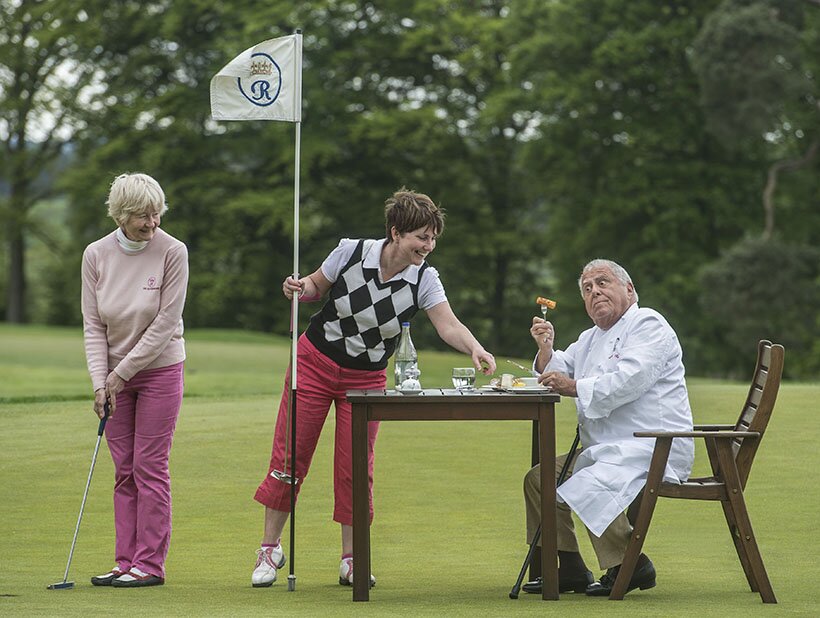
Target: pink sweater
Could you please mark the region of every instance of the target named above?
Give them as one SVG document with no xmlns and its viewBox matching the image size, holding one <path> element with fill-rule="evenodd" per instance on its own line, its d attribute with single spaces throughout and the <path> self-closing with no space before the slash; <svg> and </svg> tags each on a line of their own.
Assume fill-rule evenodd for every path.
<svg viewBox="0 0 820 618">
<path fill-rule="evenodd" d="M 140 253 L 127 254 L 118 243 L 115 231 L 89 245 L 84 252 L 82 267 L 82 310 L 84 321 L 84 338 L 87 363 L 94 390 L 104 387 L 107 374 L 113 369 L 126 382 L 141 370 L 169 366 L 185 360 L 182 316 L 188 281 L 187 248 L 183 243 L 158 228 L 154 237 Z"/>
</svg>

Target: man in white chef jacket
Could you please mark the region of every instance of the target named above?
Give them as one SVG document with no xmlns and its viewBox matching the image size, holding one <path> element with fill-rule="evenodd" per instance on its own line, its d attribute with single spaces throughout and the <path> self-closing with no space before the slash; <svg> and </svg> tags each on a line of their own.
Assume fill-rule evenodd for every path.
<svg viewBox="0 0 820 618">
<path fill-rule="evenodd" d="M 583 332 L 565 351 L 553 350 L 554 329 L 551 323 L 535 316 L 530 331 L 539 348 L 532 368 L 540 374 L 539 381 L 561 395 L 575 398 L 582 451 L 577 456 L 570 476 L 558 489 L 559 591 L 585 592 L 589 596 L 609 596 L 633 530 L 624 512 L 644 487 L 655 440 L 633 437 L 633 431 L 692 431 L 693 424 L 686 386 L 681 346 L 673 329 L 657 311 L 637 306 L 638 294 L 626 270 L 613 261 L 597 259 L 585 265 L 578 282 L 585 307 L 595 326 Z M 663 480 L 680 483 L 688 478 L 694 458 L 693 439 L 675 439 Z M 532 539 L 540 520 L 540 465 L 527 473 L 524 484 L 528 539 Z M 601 569 L 607 572 L 595 583 L 579 551 L 570 511 L 574 511 L 586 527 Z M 628 589 L 655 587 L 655 569 L 648 557 L 642 553 Z M 541 581 L 525 583 L 526 592 L 541 592 Z M 565 455 L 556 461 L 556 472 L 562 465 Z"/>
</svg>

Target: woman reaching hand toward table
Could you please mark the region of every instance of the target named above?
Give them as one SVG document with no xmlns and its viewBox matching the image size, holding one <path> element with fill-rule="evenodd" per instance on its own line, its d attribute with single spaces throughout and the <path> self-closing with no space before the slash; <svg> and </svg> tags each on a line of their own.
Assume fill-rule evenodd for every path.
<svg viewBox="0 0 820 618">
<path fill-rule="evenodd" d="M 305 333 L 298 339 L 298 356 L 296 493 L 300 492 L 331 404 L 336 404 L 336 427 L 334 461 L 334 521 L 341 523 L 342 551 L 339 580 L 344 586 L 352 583 L 352 501 L 351 406 L 344 397 L 347 390 L 385 389 L 387 361 L 395 350 L 403 321 L 408 321 L 420 309 L 426 312 L 441 339 L 457 350 L 471 356 L 474 366 L 490 375 L 496 368 L 494 359 L 452 312 L 436 270 L 425 263 L 444 227 L 444 212 L 426 195 L 401 188 L 385 202 L 385 239 L 342 240 L 314 273 L 300 279 L 286 278 L 281 287 L 288 301 L 297 293 L 301 302 L 318 301 L 327 294 L 328 298 L 321 310 L 313 315 Z M 292 473 L 285 459 L 289 412 L 290 376 L 288 372 L 277 418 L 269 471 L 254 498 L 266 507 L 264 533 L 252 577 L 253 587 L 268 587 L 277 579 L 276 570 L 286 564 L 280 538 L 289 514 L 291 483 L 276 477 L 275 470 Z M 369 424 L 370 517 L 372 521 L 373 448 L 378 430 L 377 421 Z"/>
</svg>

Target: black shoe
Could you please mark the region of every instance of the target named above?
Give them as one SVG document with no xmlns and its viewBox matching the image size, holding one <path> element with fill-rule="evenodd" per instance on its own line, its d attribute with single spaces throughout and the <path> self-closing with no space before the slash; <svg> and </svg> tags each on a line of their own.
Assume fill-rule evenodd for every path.
<svg viewBox="0 0 820 618">
<path fill-rule="evenodd" d="M 524 592 L 534 594 L 541 594 L 542 590 L 543 582 L 541 577 L 538 577 L 534 580 L 532 580 L 523 584 L 522 589 Z"/>
<path fill-rule="evenodd" d="M 639 558 L 638 563 L 627 588 L 627 592 L 637 588 L 643 590 L 655 587 L 656 583 L 656 572 L 651 561 L 645 554 L 641 554 Z M 585 591 L 588 596 L 609 596 L 611 592 L 618 574 L 620 565 L 611 568 L 596 582 L 588 586 Z"/>
<path fill-rule="evenodd" d="M 582 593 L 595 581 L 593 575 L 590 571 L 576 572 L 563 578 L 559 568 L 559 593 L 571 592 Z M 526 593 L 541 594 L 543 589 L 543 581 L 541 577 L 524 584 L 522 588 Z"/>
</svg>

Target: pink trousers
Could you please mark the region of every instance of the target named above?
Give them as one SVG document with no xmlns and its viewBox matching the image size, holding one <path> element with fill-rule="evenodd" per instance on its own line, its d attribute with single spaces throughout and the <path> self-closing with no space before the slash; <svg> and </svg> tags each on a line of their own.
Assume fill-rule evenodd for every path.
<svg viewBox="0 0 820 618">
<path fill-rule="evenodd" d="M 317 350 L 303 334 L 298 340 L 297 353 L 298 370 L 297 379 L 297 422 L 296 475 L 299 481 L 296 487 L 297 496 L 307 474 L 331 403 L 335 404 L 336 422 L 334 456 L 334 521 L 346 525 L 352 525 L 352 428 L 351 406 L 345 396 L 346 390 L 367 389 L 383 389 L 386 381 L 386 370 L 369 371 L 343 368 Z M 291 472 L 290 436 L 288 430 L 290 387 L 290 372 L 288 372 L 276 422 L 271 459 L 268 474 L 255 492 L 255 500 L 274 510 L 285 511 L 290 510 L 290 483 L 278 480 L 270 474 L 275 470 Z M 368 462 L 370 518 L 373 517 L 372 488 L 373 484 L 374 448 L 379 422 L 370 422 L 368 428 L 369 453 Z M 287 463 L 285 463 L 285 447 L 287 439 Z"/>
<path fill-rule="evenodd" d="M 165 577 L 164 565 L 169 546 L 171 531 L 171 489 L 168 462 L 175 427 L 182 400 L 183 388 L 183 362 L 171 366 L 138 372 L 117 396 L 116 411 L 106 424 L 105 432 L 108 446 L 115 467 L 114 512 L 116 537 L 115 558 L 120 569 L 126 571 L 134 567 L 154 576 Z"/>
</svg>

